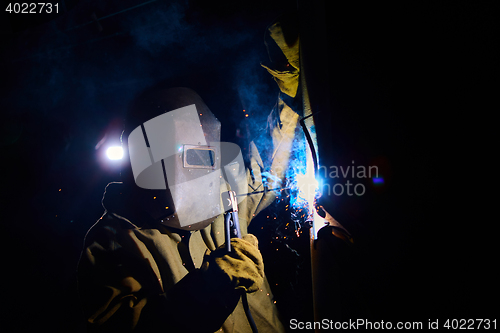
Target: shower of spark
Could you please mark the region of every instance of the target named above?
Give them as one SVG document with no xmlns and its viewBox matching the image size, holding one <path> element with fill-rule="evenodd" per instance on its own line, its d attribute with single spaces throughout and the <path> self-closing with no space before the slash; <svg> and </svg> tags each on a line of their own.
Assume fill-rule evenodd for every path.
<svg viewBox="0 0 500 333">
<path fill-rule="evenodd" d="M 312 223 L 315 238 L 318 230 L 324 224 L 316 212 L 314 206 L 315 199 L 319 194 L 319 181 L 315 178 L 314 167 L 311 151 L 307 145 L 300 145 L 294 149 L 294 155 L 290 163 L 290 168 L 287 177 L 287 182 L 286 186 L 290 201 L 291 218 L 295 225 L 296 232 L 298 237 L 300 231 L 301 221 Z"/>
<path fill-rule="evenodd" d="M 320 228 L 324 226 L 324 221 L 317 213 L 315 207 L 315 198 L 320 194 L 319 189 L 319 183 L 315 176 L 313 159 L 312 158 L 312 153 L 308 145 L 306 145 L 306 171 L 304 175 L 297 175 L 297 181 L 299 189 L 299 195 L 307 202 L 308 220 L 312 222 L 312 237 L 317 238 L 317 233 Z"/>
</svg>

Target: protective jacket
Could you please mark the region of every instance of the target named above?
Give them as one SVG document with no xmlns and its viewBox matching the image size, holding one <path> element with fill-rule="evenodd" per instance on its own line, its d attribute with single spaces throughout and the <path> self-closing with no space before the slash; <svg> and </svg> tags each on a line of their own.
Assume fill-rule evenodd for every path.
<svg viewBox="0 0 500 333">
<path fill-rule="evenodd" d="M 224 243 L 224 220 L 221 214 L 207 228 L 195 231 L 186 231 L 170 228 L 151 221 L 149 217 L 130 209 L 129 200 L 122 184 L 108 184 L 104 199 L 105 213 L 87 233 L 78 269 L 79 288 L 85 316 L 90 331 L 117 332 L 135 331 L 148 332 L 251 332 L 240 297 L 241 293 L 222 292 L 207 289 L 200 270 L 206 256 Z M 264 191 L 263 175 L 264 166 L 256 146 L 253 142 L 250 146 L 251 153 L 250 166 L 247 171 L 248 192 L 262 192 L 250 195 L 239 206 L 239 218 L 242 235 L 247 234 L 247 228 L 253 217 L 269 205 L 276 198 L 276 191 Z M 271 170 L 264 170 L 275 176 L 267 179 L 282 179 L 287 166 L 299 116 L 280 99 L 277 107 L 279 112 L 279 124 L 270 130 L 273 144 Z M 281 332 L 285 329 L 280 321 L 268 281 L 264 277 L 264 283 L 258 291 L 248 294 L 248 301 L 251 313 L 260 332 Z M 276 183 L 268 187 L 275 188 Z"/>
</svg>

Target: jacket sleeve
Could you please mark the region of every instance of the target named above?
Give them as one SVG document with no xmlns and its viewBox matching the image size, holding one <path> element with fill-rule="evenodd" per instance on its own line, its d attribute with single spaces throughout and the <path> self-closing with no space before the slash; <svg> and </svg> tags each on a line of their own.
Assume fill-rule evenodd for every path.
<svg viewBox="0 0 500 333">
<path fill-rule="evenodd" d="M 213 332 L 219 329 L 238 303 L 240 293 L 234 289 L 222 288 L 215 290 L 208 287 L 201 271 L 197 269 L 189 273 L 176 283 L 168 283 L 173 286 L 163 291 L 149 261 L 137 255 L 134 246 L 127 238 L 128 231 L 120 228 L 119 223 L 108 218 L 100 222 L 90 230 L 78 265 L 78 284 L 81 301 L 89 332 Z"/>
<path fill-rule="evenodd" d="M 269 129 L 270 134 L 269 143 L 272 143 L 272 150 L 269 155 L 270 159 L 270 167 L 266 169 L 257 146 L 253 141 L 250 145 L 250 166 L 247 171 L 248 193 L 250 194 L 240 205 L 240 219 L 245 219 L 248 225 L 254 216 L 270 205 L 279 192 L 278 188 L 282 188 L 285 174 L 288 167 L 291 152 L 299 117 L 283 100 L 278 99 L 277 109 L 279 113 L 279 122 Z"/>
</svg>

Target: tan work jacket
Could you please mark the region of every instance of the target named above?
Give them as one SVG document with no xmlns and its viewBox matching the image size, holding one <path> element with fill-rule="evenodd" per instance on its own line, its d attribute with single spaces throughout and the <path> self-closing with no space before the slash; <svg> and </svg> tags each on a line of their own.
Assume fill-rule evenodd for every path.
<svg viewBox="0 0 500 333">
<path fill-rule="evenodd" d="M 240 300 L 234 310 L 223 297 L 214 297 L 207 294 L 200 281 L 200 268 L 207 250 L 213 251 L 225 242 L 223 215 L 218 216 L 212 224 L 202 230 L 186 232 L 147 222 L 142 221 L 140 216 L 127 215 L 118 208 L 114 212 L 107 207 L 107 211 L 88 232 L 78 269 L 79 287 L 85 316 L 91 331 L 124 332 L 133 330 L 148 332 L 252 332 Z M 282 179 L 287 166 L 299 116 L 280 100 L 278 106 L 280 124 L 271 129 L 273 146 L 272 161 L 270 173 Z M 283 332 L 284 328 L 280 321 L 269 284 L 266 278 L 259 291 L 247 295 L 251 313 L 260 332 Z M 276 192 L 251 194 L 239 205 L 239 218 L 242 235 L 247 234 L 247 227 L 253 217 L 270 204 L 276 198 Z M 250 168 L 247 172 L 248 192 L 262 191 L 264 187 L 262 181 L 263 163 L 256 147 L 252 142 Z M 107 188 L 106 201 L 113 200 L 120 207 L 121 184 L 112 184 Z"/>
</svg>

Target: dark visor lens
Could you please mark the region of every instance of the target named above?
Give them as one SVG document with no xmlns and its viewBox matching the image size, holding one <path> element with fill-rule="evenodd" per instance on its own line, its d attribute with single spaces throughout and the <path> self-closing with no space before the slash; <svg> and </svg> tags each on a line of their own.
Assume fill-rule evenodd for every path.
<svg viewBox="0 0 500 333">
<path fill-rule="evenodd" d="M 213 167 L 215 162 L 215 153 L 213 150 L 204 148 L 190 148 L 185 151 L 186 156 L 185 157 L 185 167 L 193 166 L 196 167 Z"/>
</svg>

